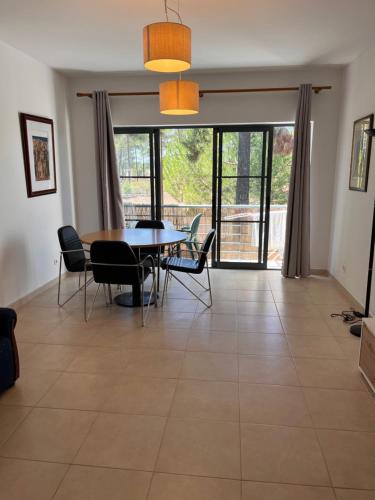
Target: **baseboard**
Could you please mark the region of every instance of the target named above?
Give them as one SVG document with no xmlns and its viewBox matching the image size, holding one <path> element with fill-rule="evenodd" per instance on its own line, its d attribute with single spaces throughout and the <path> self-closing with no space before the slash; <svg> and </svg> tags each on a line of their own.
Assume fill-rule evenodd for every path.
<svg viewBox="0 0 375 500">
<path fill-rule="evenodd" d="M 335 285 L 340 291 L 350 302 L 353 308 L 354 309 L 359 311 L 360 312 L 364 311 L 364 306 L 342 285 L 332 274 L 328 273 L 329 277 L 331 278 Z"/>
<path fill-rule="evenodd" d="M 15 309 L 19 308 L 23 306 L 42 293 L 46 291 L 50 288 L 58 284 L 58 277 L 53 279 L 41 286 L 24 296 L 14 302 L 7 307 L 9 307 Z M 62 280 L 66 278 L 68 274 L 70 273 L 66 272 L 62 274 L 61 278 Z"/>
</svg>

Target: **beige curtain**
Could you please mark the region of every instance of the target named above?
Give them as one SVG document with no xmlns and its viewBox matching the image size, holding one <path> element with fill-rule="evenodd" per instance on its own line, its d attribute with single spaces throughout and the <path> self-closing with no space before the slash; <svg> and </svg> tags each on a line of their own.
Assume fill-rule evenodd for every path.
<svg viewBox="0 0 375 500">
<path fill-rule="evenodd" d="M 98 178 L 99 204 L 99 211 L 102 229 L 115 229 L 124 227 L 124 218 L 123 203 L 121 194 L 119 174 L 118 170 L 114 140 L 113 127 L 109 99 L 108 95 L 106 91 L 94 91 L 93 95 L 96 149 L 96 154 Z"/>
<path fill-rule="evenodd" d="M 299 91 L 299 97 L 295 124 L 293 157 L 290 181 L 287 216 L 284 256 L 282 271 L 282 275 L 289 278 L 300 277 L 307 277 L 310 273 L 310 149 L 311 127 L 311 108 L 312 88 L 311 84 L 301 84 Z"/>
</svg>

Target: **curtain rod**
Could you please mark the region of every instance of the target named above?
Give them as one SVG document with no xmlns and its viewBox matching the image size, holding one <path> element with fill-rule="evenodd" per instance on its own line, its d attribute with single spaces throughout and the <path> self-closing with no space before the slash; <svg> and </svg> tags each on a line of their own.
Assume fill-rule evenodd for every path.
<svg viewBox="0 0 375 500">
<path fill-rule="evenodd" d="M 202 97 L 206 94 L 234 93 L 246 93 L 275 92 L 279 92 L 298 91 L 300 87 L 297 86 L 293 87 L 284 87 L 262 88 L 251 88 L 229 89 L 208 89 L 199 91 L 200 97 Z M 124 96 L 148 96 L 159 95 L 159 91 L 146 91 L 142 92 L 108 92 L 109 96 L 117 97 Z M 312 89 L 315 94 L 319 94 L 323 90 L 331 90 L 333 86 L 329 85 L 324 86 L 313 86 Z M 92 98 L 92 92 L 77 92 L 77 97 L 88 97 Z"/>
</svg>

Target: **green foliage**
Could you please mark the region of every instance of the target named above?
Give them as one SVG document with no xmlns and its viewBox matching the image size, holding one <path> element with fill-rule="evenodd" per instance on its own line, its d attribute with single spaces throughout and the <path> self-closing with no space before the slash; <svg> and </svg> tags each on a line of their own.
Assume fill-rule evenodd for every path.
<svg viewBox="0 0 375 500">
<path fill-rule="evenodd" d="M 193 128 L 191 129 L 161 129 L 161 152 L 163 191 L 171 196 L 177 203 L 194 204 L 212 204 L 212 169 L 213 131 L 209 128 Z M 122 180 L 122 191 L 125 197 L 140 196 L 150 196 L 149 179 L 125 179 L 130 176 L 150 176 L 150 147 L 148 134 L 116 134 L 115 139 L 120 175 L 126 178 Z M 222 176 L 251 175 L 261 175 L 263 148 L 263 132 L 225 132 L 223 136 L 222 163 Z M 293 142 L 293 127 L 274 127 L 272 187 L 271 204 L 287 204 Z M 261 179 L 222 178 L 222 204 L 229 204 L 260 204 Z"/>
</svg>

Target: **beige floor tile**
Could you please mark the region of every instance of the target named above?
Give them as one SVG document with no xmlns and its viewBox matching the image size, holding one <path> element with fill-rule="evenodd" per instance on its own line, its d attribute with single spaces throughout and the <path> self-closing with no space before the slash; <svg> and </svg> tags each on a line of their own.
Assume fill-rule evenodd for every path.
<svg viewBox="0 0 375 500">
<path fill-rule="evenodd" d="M 0 404 L 13 405 L 33 406 L 41 399 L 60 376 L 63 372 L 50 370 L 28 369 L 23 370 L 21 364 L 21 370 L 20 377 L 12 388 L 1 394 L 0 399 Z"/>
<path fill-rule="evenodd" d="M 311 304 L 311 297 L 309 293 L 305 291 L 293 291 L 273 290 L 272 292 L 277 307 L 279 303 L 288 304 Z"/>
<path fill-rule="evenodd" d="M 79 346 L 56 345 L 44 344 L 38 344 L 24 362 L 24 368 L 29 369 L 58 370 L 65 370 L 74 359 L 81 353 L 83 348 Z"/>
<path fill-rule="evenodd" d="M 151 378 L 141 377 L 133 377 L 121 375 L 116 381 L 113 387 L 108 391 L 106 400 L 103 406 L 103 411 L 136 414 L 167 416 L 171 405 L 176 386 L 177 381 L 172 379 Z"/>
<path fill-rule="evenodd" d="M 230 333 L 229 334 L 217 332 L 192 332 L 189 337 L 186 349 L 189 351 L 200 351 L 224 353 L 237 353 L 237 336 Z"/>
<path fill-rule="evenodd" d="M 102 407 L 103 403 L 114 384 L 116 377 L 112 374 L 67 373 L 64 373 L 43 398 L 39 402 L 36 406 L 43 407 L 86 410 L 98 410 Z"/>
<path fill-rule="evenodd" d="M 279 334 L 283 334 L 283 329 L 279 317 L 269 316 L 255 316 L 238 315 L 238 331 L 245 333 L 256 333 Z"/>
<path fill-rule="evenodd" d="M 24 363 L 34 350 L 37 346 L 39 344 L 25 342 L 21 342 L 17 341 L 17 346 L 20 363 L 22 367 Z"/>
<path fill-rule="evenodd" d="M 236 300 L 240 302 L 269 302 L 273 303 L 274 301 L 272 293 L 270 290 L 254 290 L 250 291 L 242 290 L 236 290 Z"/>
<path fill-rule="evenodd" d="M 335 489 L 336 496 L 337 500 L 375 500 L 375 490 L 369 491 L 362 490 L 344 489 Z"/>
<path fill-rule="evenodd" d="M 21 460 L 0 458 L 0 470 L 1 498 L 5 500 L 51 500 L 60 482 L 63 478 L 66 472 L 68 465 L 47 463 L 25 460 Z"/>
<path fill-rule="evenodd" d="M 203 304 L 199 302 L 197 306 L 196 312 L 200 314 L 237 314 L 237 302 L 234 300 L 222 301 L 214 299 L 212 307 L 208 308 Z"/>
<path fill-rule="evenodd" d="M 106 498 L 112 500 L 146 500 L 148 488 L 151 480 L 151 473 L 136 471 L 129 471 L 112 469 L 80 466 L 71 466 L 56 494 L 53 500 L 102 500 Z"/>
<path fill-rule="evenodd" d="M 333 486 L 341 488 L 375 489 L 375 433 L 328 430 L 318 430 L 318 437 L 327 463 Z"/>
<path fill-rule="evenodd" d="M 191 313 L 195 313 L 197 308 L 198 302 L 197 300 L 190 300 L 188 301 L 183 299 L 179 299 L 165 298 L 163 306 L 160 305 L 160 310 L 168 312 L 178 312 L 185 313 L 187 312 Z"/>
<path fill-rule="evenodd" d="M 321 315 L 319 309 L 315 306 L 311 304 L 293 304 L 280 302 L 276 304 L 279 315 L 284 318 L 314 319 L 320 319 Z"/>
<path fill-rule="evenodd" d="M 342 359 L 346 357 L 335 338 L 301 335 L 287 335 L 287 339 L 292 356 L 299 357 L 323 358 Z"/>
<path fill-rule="evenodd" d="M 337 389 L 358 390 L 366 390 L 365 384 L 356 364 L 344 359 L 330 359 L 308 358 L 295 358 L 294 362 L 302 385 L 306 387 L 316 387 Z"/>
<path fill-rule="evenodd" d="M 45 342 L 48 337 L 50 333 L 60 322 L 52 322 L 40 321 L 34 318 L 34 320 L 30 319 L 28 320 L 18 320 L 15 330 L 15 335 L 17 343 L 22 342 L 41 343 Z"/>
<path fill-rule="evenodd" d="M 322 337 L 331 336 L 331 332 L 326 323 L 322 319 L 318 318 L 308 318 L 286 317 L 281 317 L 281 320 L 285 333 L 291 335 L 302 335 L 317 336 Z"/>
<path fill-rule="evenodd" d="M 82 346 L 89 345 L 92 341 L 96 332 L 98 327 L 93 325 L 89 323 L 84 323 L 80 324 L 68 323 L 63 322 L 63 323 L 54 328 L 49 334 L 45 340 L 45 343 L 52 344 L 75 345 Z"/>
<path fill-rule="evenodd" d="M 53 323 L 55 324 L 62 321 L 67 318 L 67 313 L 64 309 L 57 306 L 52 308 L 50 307 L 45 307 L 35 306 L 31 301 L 26 305 L 18 310 L 17 313 L 19 319 L 18 326 L 20 328 L 24 321 L 34 321 L 37 319 L 38 322 Z"/>
<path fill-rule="evenodd" d="M 211 380 L 232 381 L 238 381 L 238 361 L 236 355 L 219 353 L 197 352 L 186 352 L 182 370 L 181 377 L 187 379 Z"/>
<path fill-rule="evenodd" d="M 283 356 L 289 356 L 290 354 L 287 341 L 286 340 L 285 335 L 273 334 L 238 334 L 238 350 L 240 354 L 266 355 Z"/>
<path fill-rule="evenodd" d="M 168 422 L 159 455 L 156 468 L 157 472 L 170 472 L 170 473 L 238 479 L 240 478 L 240 454 L 239 427 L 238 423 L 195 420 L 176 420 L 172 419 Z"/>
<path fill-rule="evenodd" d="M 154 416 L 109 414 L 101 413 L 95 423 L 74 461 L 77 464 L 152 471 L 154 467 L 165 424 L 165 418 Z"/>
<path fill-rule="evenodd" d="M 319 428 L 343 430 L 375 431 L 375 401 L 372 395 L 367 392 L 359 391 L 350 391 L 342 390 L 306 388 L 304 390 L 308 406 L 315 426 Z"/>
<path fill-rule="evenodd" d="M 190 418 L 209 419 L 225 421 L 239 421 L 239 410 L 238 387 L 237 383 L 216 381 L 186 380 L 180 380 L 177 387 L 171 411 L 171 416 L 182 418 Z"/>
<path fill-rule="evenodd" d="M 253 302 L 237 301 L 237 313 L 240 315 L 263 316 L 278 316 L 278 311 L 274 303 L 270 302 Z"/>
<path fill-rule="evenodd" d="M 7 406 L 3 405 L 5 406 L 0 406 L 0 444 L 4 443 L 12 434 L 25 418 L 29 413 L 31 409 L 27 407 L 15 406 Z"/>
<path fill-rule="evenodd" d="M 143 350 L 129 350 L 127 354 L 128 358 L 128 362 L 126 367 L 125 374 L 132 376 L 150 377 L 171 378 L 177 378 L 181 370 L 183 361 L 184 353 L 180 351 L 166 350 L 155 350 L 157 349 Z"/>
<path fill-rule="evenodd" d="M 185 350 L 189 334 L 189 330 L 173 330 L 165 331 L 149 330 L 145 331 L 136 331 L 125 336 L 123 342 L 126 348 L 151 349 Z"/>
<path fill-rule="evenodd" d="M 90 412 L 38 408 L 34 408 L 31 412 L 0 450 L 1 455 L 11 457 L 50 461 L 65 463 L 70 463 L 74 457 L 85 438 L 97 414 Z"/>
<path fill-rule="evenodd" d="M 295 387 L 260 385 L 252 385 L 245 383 L 240 383 L 240 417 L 242 422 L 246 422 L 275 425 L 280 425 L 300 427 L 312 427 L 312 422 L 305 401 L 302 389 Z"/>
<path fill-rule="evenodd" d="M 192 325 L 193 331 L 216 331 L 229 332 L 235 333 L 237 329 L 237 316 L 232 314 L 207 314 L 201 313 L 196 315 L 196 318 Z"/>
<path fill-rule="evenodd" d="M 257 425 L 249 424 L 241 424 L 242 470 L 242 477 L 247 480 L 328 486 L 329 480 L 323 457 L 313 430 L 309 429 Z"/>
<path fill-rule="evenodd" d="M 187 312 L 169 311 L 167 313 L 159 308 L 155 309 L 155 307 L 151 312 L 147 323 L 145 329 L 152 329 L 165 326 L 169 329 L 190 329 L 190 328 L 194 321 L 195 315 L 193 312 Z"/>
<path fill-rule="evenodd" d="M 242 500 L 336 500 L 333 489 L 327 487 L 280 484 L 261 483 L 245 481 L 244 480 L 242 490 Z"/>
<path fill-rule="evenodd" d="M 242 382 L 249 382 L 253 384 L 263 384 L 295 386 L 299 386 L 300 385 L 292 359 L 287 357 L 269 356 L 239 356 L 239 380 Z"/>
<path fill-rule="evenodd" d="M 67 371 L 71 372 L 92 373 L 105 373 L 120 372 L 124 370 L 128 359 L 126 351 L 107 347 L 85 347 L 81 352 L 67 367 Z"/>
<path fill-rule="evenodd" d="M 341 349 L 344 354 L 345 358 L 353 360 L 358 363 L 359 359 L 360 339 L 354 336 L 350 335 L 346 337 L 348 338 L 335 337 L 336 342 L 338 343 Z"/>
<path fill-rule="evenodd" d="M 156 473 L 153 478 L 148 500 L 237 500 L 241 500 L 241 485 L 240 481 L 224 479 L 208 478 L 177 475 L 173 475 Z"/>
</svg>

